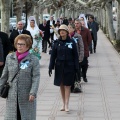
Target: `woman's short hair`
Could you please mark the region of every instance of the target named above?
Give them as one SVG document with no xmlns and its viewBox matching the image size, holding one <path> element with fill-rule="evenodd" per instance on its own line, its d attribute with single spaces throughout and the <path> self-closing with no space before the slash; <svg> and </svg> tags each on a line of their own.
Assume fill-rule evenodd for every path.
<svg viewBox="0 0 120 120">
<path fill-rule="evenodd" d="M 24 40 L 26 44 L 26 45 L 29 49 L 32 48 L 32 40 L 30 35 L 25 34 L 22 34 L 18 35 L 15 39 L 14 44 L 15 48 L 17 48 L 17 44 L 18 40 Z"/>
<path fill-rule="evenodd" d="M 75 29 L 75 24 L 71 23 L 67 26 L 71 25 L 70 26 L 74 29 Z"/>
</svg>

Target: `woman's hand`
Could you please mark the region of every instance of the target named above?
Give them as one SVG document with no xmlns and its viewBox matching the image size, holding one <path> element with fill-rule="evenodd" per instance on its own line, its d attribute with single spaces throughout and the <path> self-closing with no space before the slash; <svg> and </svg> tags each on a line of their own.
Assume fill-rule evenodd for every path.
<svg viewBox="0 0 120 120">
<path fill-rule="evenodd" d="M 30 95 L 29 97 L 29 101 L 32 102 L 34 101 L 35 97 L 36 96 Z"/>
</svg>

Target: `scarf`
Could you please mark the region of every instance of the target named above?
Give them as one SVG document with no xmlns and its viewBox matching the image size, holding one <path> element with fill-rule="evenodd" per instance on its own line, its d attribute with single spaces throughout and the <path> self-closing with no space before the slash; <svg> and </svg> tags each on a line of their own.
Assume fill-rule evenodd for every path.
<svg viewBox="0 0 120 120">
<path fill-rule="evenodd" d="M 24 52 L 25 53 L 20 53 L 17 51 L 16 50 L 16 54 L 18 61 L 19 64 L 23 58 L 24 59 L 29 53 L 28 51 Z"/>
<path fill-rule="evenodd" d="M 71 32 L 73 33 L 69 34 L 70 38 L 72 38 L 74 36 L 75 32 Z"/>
</svg>

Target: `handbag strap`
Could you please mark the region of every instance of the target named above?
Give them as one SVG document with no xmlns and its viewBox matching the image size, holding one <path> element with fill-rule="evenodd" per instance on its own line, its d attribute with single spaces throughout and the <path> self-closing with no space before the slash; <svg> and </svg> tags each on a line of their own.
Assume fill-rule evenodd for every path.
<svg viewBox="0 0 120 120">
<path fill-rule="evenodd" d="M 14 76 L 10 82 L 12 82 L 17 75 L 20 70 L 20 67 L 17 72 L 16 72 Z"/>
</svg>

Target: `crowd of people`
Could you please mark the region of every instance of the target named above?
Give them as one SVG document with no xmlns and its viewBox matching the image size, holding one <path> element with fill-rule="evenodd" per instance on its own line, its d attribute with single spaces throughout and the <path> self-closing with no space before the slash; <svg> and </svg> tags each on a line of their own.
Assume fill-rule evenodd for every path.
<svg viewBox="0 0 120 120">
<path fill-rule="evenodd" d="M 82 77 L 84 82 L 88 82 L 87 76 L 88 62 L 89 53 L 96 53 L 97 39 L 97 33 L 99 29 L 98 23 L 94 20 L 94 16 L 90 15 L 90 16 L 86 18 L 85 14 L 81 14 L 77 19 L 69 18 L 68 20 L 66 16 L 63 20 L 62 16 L 55 21 L 53 16 L 50 16 L 50 20 L 44 19 L 42 24 L 37 25 L 36 21 L 34 16 L 30 16 L 28 20 L 27 28 L 24 30 L 24 25 L 22 21 L 17 22 L 17 29 L 11 32 L 10 37 L 5 33 L 0 31 L 0 88 L 0 92 L 7 81 L 12 83 L 11 85 L 7 99 L 5 119 L 10 120 L 21 120 L 23 119 L 36 120 L 36 101 L 37 93 L 39 85 L 40 77 L 40 66 L 39 61 L 41 58 L 41 52 L 46 53 L 48 52 L 47 48 L 49 48 L 50 57 L 49 70 L 49 76 L 51 76 L 53 70 L 55 70 L 54 85 L 60 86 L 61 93 L 63 104 L 60 110 L 63 111 L 69 112 L 69 101 L 70 93 L 73 92 L 75 93 L 82 92 L 81 83 L 81 79 Z M 17 76 L 16 76 L 12 82 L 11 80 L 16 72 L 18 72 Z"/>
</svg>

